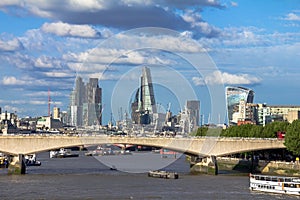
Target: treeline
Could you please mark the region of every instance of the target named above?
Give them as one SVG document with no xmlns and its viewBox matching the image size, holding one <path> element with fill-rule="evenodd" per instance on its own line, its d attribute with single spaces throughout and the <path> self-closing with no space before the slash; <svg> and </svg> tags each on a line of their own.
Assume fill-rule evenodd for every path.
<svg viewBox="0 0 300 200">
<path fill-rule="evenodd" d="M 267 124 L 265 127 L 251 124 L 246 124 L 238 126 L 231 126 L 226 129 L 218 128 L 214 128 L 202 127 L 198 128 L 196 135 L 197 136 L 211 136 L 232 137 L 243 137 L 264 138 L 276 138 L 277 136 L 277 132 L 280 131 L 286 132 L 288 127 L 290 123 L 283 121 L 277 121 Z"/>
<path fill-rule="evenodd" d="M 285 139 L 284 143 L 287 148 L 287 150 L 291 151 L 294 155 L 300 155 L 300 120 L 296 120 L 290 123 L 283 121 L 278 121 L 270 123 L 263 127 L 263 126 L 248 124 L 237 126 L 233 126 L 226 128 L 228 129 L 216 128 L 200 127 L 194 135 L 197 136 L 210 136 L 233 137 L 240 137 L 263 138 L 277 138 L 277 131 L 285 132 Z"/>
</svg>

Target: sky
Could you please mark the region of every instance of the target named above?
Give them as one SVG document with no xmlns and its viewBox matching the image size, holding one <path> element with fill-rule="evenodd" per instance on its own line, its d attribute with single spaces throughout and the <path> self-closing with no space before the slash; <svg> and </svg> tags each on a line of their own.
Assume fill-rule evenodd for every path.
<svg viewBox="0 0 300 200">
<path fill-rule="evenodd" d="M 55 106 L 67 111 L 70 96 L 76 76 L 82 76 L 87 83 L 89 77 L 99 78 L 99 84 L 103 91 L 103 120 L 105 124 L 112 116 L 116 120 L 121 119 L 124 113 L 130 111 L 130 103 L 138 86 L 142 67 L 150 67 L 156 100 L 160 111 L 164 112 L 169 106 L 174 114 L 182 110 L 186 100 L 198 99 L 201 103 L 201 112 L 205 120 L 223 121 L 225 86 L 242 86 L 254 90 L 255 94 L 254 102 L 272 105 L 300 105 L 300 68 L 300 0 L 294 0 L 250 0 L 192 0 L 188 1 L 178 0 L 53 0 L 1 0 L 0 5 L 0 103 L 1 111 L 15 112 L 19 117 L 48 115 L 48 95 L 50 90 L 51 108 Z"/>
</svg>

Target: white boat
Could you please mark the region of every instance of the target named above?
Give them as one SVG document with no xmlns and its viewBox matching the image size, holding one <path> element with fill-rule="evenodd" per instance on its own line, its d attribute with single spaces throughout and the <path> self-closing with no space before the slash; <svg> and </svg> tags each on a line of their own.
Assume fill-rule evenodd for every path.
<svg viewBox="0 0 300 200">
<path fill-rule="evenodd" d="M 70 149 L 59 148 L 61 149 L 58 151 L 50 151 L 50 158 L 62 158 L 73 157 L 77 157 L 80 155 L 78 154 L 72 154 Z"/>
<path fill-rule="evenodd" d="M 278 176 L 258 175 L 250 174 L 250 190 L 257 191 L 275 193 L 280 194 L 284 194 L 295 195 L 300 196 L 300 178 L 296 177 L 288 177 Z"/>
<path fill-rule="evenodd" d="M 27 154 L 29 155 L 25 155 L 25 162 L 26 166 L 40 166 L 41 164 L 41 162 L 36 160 L 36 154 Z"/>
</svg>

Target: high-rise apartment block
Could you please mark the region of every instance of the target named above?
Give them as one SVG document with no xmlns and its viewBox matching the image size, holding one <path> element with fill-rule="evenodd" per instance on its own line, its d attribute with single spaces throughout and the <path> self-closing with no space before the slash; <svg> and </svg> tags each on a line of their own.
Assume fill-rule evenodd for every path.
<svg viewBox="0 0 300 200">
<path fill-rule="evenodd" d="M 75 82 L 75 86 L 70 96 L 69 117 L 69 124 L 75 126 L 79 127 L 83 127 L 95 125 L 102 125 L 102 89 L 99 87 L 97 78 L 90 78 L 88 83 L 84 83 L 81 77 L 77 77 Z"/>
</svg>

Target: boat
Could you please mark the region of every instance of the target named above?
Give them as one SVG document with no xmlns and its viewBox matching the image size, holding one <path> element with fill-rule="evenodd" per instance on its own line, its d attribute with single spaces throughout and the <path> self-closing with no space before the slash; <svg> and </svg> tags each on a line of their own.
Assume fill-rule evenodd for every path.
<svg viewBox="0 0 300 200">
<path fill-rule="evenodd" d="M 29 155 L 25 155 L 25 162 L 26 166 L 40 166 L 41 164 L 41 162 L 36 160 L 36 154 L 27 154 Z"/>
<path fill-rule="evenodd" d="M 102 147 L 101 145 L 99 146 L 95 149 L 95 150 L 87 152 L 87 153 L 84 154 L 87 156 L 98 156 L 111 155 L 115 155 L 114 151 L 111 148 L 107 147 Z"/>
<path fill-rule="evenodd" d="M 271 193 L 284 194 L 295 195 L 300 196 L 300 178 L 298 177 L 290 177 L 278 176 L 258 175 L 250 174 L 250 185 L 249 189 L 253 191 L 269 192 Z"/>
<path fill-rule="evenodd" d="M 153 171 L 149 171 L 148 173 L 148 177 L 160 178 L 169 179 L 178 179 L 179 177 L 178 173 L 174 172 L 171 172 L 159 170 L 155 170 Z"/>
<path fill-rule="evenodd" d="M 78 154 L 72 154 L 70 149 L 60 148 L 60 150 L 58 151 L 50 151 L 50 158 L 64 158 L 73 157 L 77 157 L 80 155 Z"/>
<path fill-rule="evenodd" d="M 104 146 L 100 146 L 102 145 L 98 146 L 95 150 L 89 151 L 86 153 L 84 154 L 87 156 L 99 156 L 116 155 L 131 155 L 132 153 L 128 150 L 115 150 L 110 147 Z"/>
</svg>

